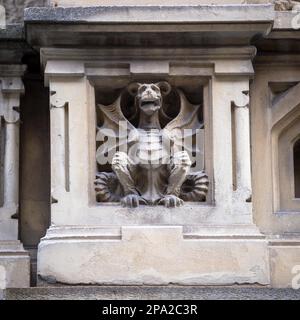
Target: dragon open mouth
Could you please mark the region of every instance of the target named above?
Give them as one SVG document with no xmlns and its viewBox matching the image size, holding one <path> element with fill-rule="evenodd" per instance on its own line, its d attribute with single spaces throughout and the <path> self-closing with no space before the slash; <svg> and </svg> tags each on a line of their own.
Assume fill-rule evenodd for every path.
<svg viewBox="0 0 300 320">
<path fill-rule="evenodd" d="M 140 103 L 141 108 L 146 109 L 144 108 L 148 108 L 159 107 L 160 105 L 160 101 L 156 99 L 157 100 L 142 100 Z"/>
</svg>

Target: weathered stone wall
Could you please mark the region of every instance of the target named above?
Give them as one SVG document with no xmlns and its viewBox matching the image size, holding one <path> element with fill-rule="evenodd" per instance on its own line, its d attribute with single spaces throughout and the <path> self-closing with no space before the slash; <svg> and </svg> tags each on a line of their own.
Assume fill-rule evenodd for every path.
<svg viewBox="0 0 300 320">
<path fill-rule="evenodd" d="M 8 24 L 12 24 L 19 23 L 23 21 L 24 8 L 29 7 L 37 7 L 46 6 L 49 2 L 49 0 L 0 0 L 0 5 L 2 5 L 5 7 L 6 11 L 7 22 Z"/>
</svg>

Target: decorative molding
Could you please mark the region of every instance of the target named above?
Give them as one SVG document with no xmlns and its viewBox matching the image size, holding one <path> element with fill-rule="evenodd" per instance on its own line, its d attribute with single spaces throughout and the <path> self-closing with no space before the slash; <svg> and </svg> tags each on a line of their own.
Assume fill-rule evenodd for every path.
<svg viewBox="0 0 300 320">
<path fill-rule="evenodd" d="M 256 54 L 256 48 L 253 46 L 234 46 L 230 47 L 208 48 L 153 48 L 149 49 L 141 48 L 129 49 L 131 48 L 117 49 L 77 49 L 55 48 L 41 48 L 41 61 L 43 66 L 45 67 L 48 61 L 67 61 L 75 63 L 84 62 L 91 62 L 95 65 L 101 66 L 101 62 L 106 61 L 119 61 L 119 63 L 128 63 L 128 61 L 139 60 L 161 61 L 163 56 L 163 60 L 176 61 L 182 64 L 184 60 L 188 59 L 189 63 L 186 64 L 192 64 L 196 61 L 205 61 L 210 62 L 216 60 L 252 60 Z M 78 66 L 76 67 L 77 73 L 82 72 Z M 49 74 L 51 69 L 45 70 L 49 72 Z"/>
<path fill-rule="evenodd" d="M 112 77 L 131 78 L 132 75 L 145 75 L 154 74 L 153 67 L 156 70 L 161 67 L 160 75 L 171 76 L 175 75 L 194 76 L 211 76 L 214 74 L 217 76 L 252 76 L 254 73 L 251 61 L 256 56 L 256 48 L 252 46 L 240 46 L 242 47 L 185 49 L 120 49 L 116 50 L 112 49 L 105 49 L 101 50 L 93 49 L 77 49 L 45 48 L 41 49 L 41 62 L 45 69 L 45 84 L 48 85 L 50 77 L 81 77 L 86 76 L 91 78 L 102 77 Z"/>
</svg>

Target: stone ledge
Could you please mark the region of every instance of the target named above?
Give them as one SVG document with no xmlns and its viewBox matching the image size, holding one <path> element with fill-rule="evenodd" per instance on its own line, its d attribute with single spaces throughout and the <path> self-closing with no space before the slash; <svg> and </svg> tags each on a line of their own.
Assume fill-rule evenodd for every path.
<svg viewBox="0 0 300 320">
<path fill-rule="evenodd" d="M 249 45 L 252 38 L 268 34 L 271 30 L 274 21 L 275 13 L 272 5 L 261 5 L 256 5 L 176 6 L 113 6 L 37 8 L 29 8 L 25 10 L 26 35 L 28 42 L 37 49 L 44 47 L 62 47 L 67 43 L 69 47 L 82 47 L 86 45 L 90 47 L 104 47 L 108 41 L 111 47 L 117 46 L 121 43 L 128 47 L 132 46 L 137 47 L 144 43 L 148 43 L 152 47 L 171 47 L 202 46 L 207 45 L 211 46 L 222 45 Z"/>
<path fill-rule="evenodd" d="M 48 7 L 38 7 L 25 9 L 24 18 L 25 22 L 48 22 L 55 23 L 59 22 L 68 23 L 80 22 L 95 23 L 120 23 L 161 22 L 165 23 L 172 22 L 181 22 L 185 23 L 200 22 L 233 22 L 265 22 L 274 20 L 274 12 L 273 5 L 269 4 L 254 4 L 252 5 L 220 5 L 168 6 L 102 6 L 80 7 L 58 7 L 54 8 Z"/>
<path fill-rule="evenodd" d="M 50 0 L 50 4 L 54 6 L 70 7 L 79 6 L 86 6 L 99 5 L 100 2 L 102 6 L 103 5 L 113 5 L 118 6 L 123 5 L 130 5 L 137 6 L 137 0 L 100 0 L 102 1 L 96 0 Z M 221 5 L 228 4 L 261 4 L 270 3 L 272 0 L 185 0 L 183 5 L 205 5 L 212 4 L 210 5 L 223 4 Z M 143 0 L 143 5 L 170 5 L 174 6 L 183 4 L 183 0 Z"/>
<path fill-rule="evenodd" d="M 300 300 L 300 290 L 286 289 L 274 289 L 256 286 L 248 287 L 218 287 L 212 288 L 196 286 L 70 286 L 68 287 L 51 287 L 43 288 L 39 287 L 24 289 L 5 289 L 4 296 L 4 300 L 132 300 L 130 299 L 139 300 L 143 299 L 148 300 L 204 300 Z"/>
<path fill-rule="evenodd" d="M 204 225 L 167 226 L 171 228 L 180 228 L 182 235 L 182 239 L 235 239 L 239 240 L 246 239 L 265 239 L 265 236 L 260 233 L 257 227 L 253 224 L 243 225 L 245 224 L 227 225 L 208 225 L 202 224 Z M 123 228 L 126 230 L 126 226 L 110 225 L 112 226 L 68 226 L 51 226 L 48 230 L 46 236 L 42 240 L 75 240 L 122 240 Z M 140 226 L 132 226 L 135 228 L 150 228 L 159 229 L 167 227 L 160 225 L 155 226 L 145 225 L 147 226 L 138 225 Z"/>
</svg>

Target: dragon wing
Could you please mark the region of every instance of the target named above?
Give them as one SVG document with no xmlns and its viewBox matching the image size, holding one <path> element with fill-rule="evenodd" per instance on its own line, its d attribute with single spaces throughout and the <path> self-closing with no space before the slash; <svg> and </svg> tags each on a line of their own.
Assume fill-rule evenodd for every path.
<svg viewBox="0 0 300 320">
<path fill-rule="evenodd" d="M 170 138 L 173 143 L 174 152 L 185 150 L 189 153 L 192 158 L 195 153 L 202 152 L 203 136 L 203 130 L 198 130 L 204 128 L 203 123 L 199 121 L 198 117 L 200 105 L 194 105 L 189 102 L 184 94 L 181 90 L 178 90 L 179 95 L 180 99 L 180 111 L 176 118 L 169 122 L 164 129 L 166 133 Z M 200 142 L 198 139 L 199 136 Z"/>
<path fill-rule="evenodd" d="M 99 164 L 103 164 L 104 157 L 106 160 L 111 160 L 114 155 L 116 151 L 121 151 L 127 148 L 127 145 L 137 140 L 138 134 L 137 130 L 125 117 L 122 112 L 121 107 L 121 94 L 115 102 L 110 105 L 105 106 L 105 105 L 98 104 L 99 109 L 102 111 L 103 119 L 103 124 L 99 127 L 97 127 L 96 141 L 103 142 L 97 150 L 97 154 L 96 157 Z"/>
</svg>

